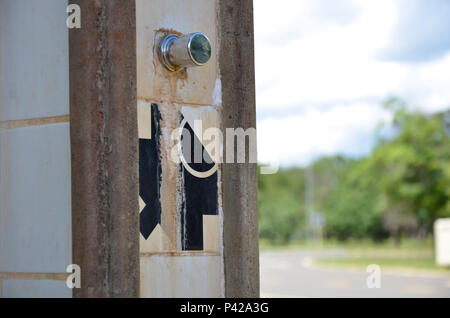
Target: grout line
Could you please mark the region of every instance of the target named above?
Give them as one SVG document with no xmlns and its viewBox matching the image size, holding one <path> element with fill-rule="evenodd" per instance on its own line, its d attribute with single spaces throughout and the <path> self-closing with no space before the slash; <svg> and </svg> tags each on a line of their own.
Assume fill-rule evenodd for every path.
<svg viewBox="0 0 450 318">
<path fill-rule="evenodd" d="M 140 100 L 148 103 L 165 104 L 173 104 L 185 106 L 198 107 L 213 107 L 219 109 L 221 108 L 221 106 L 212 104 L 206 104 L 190 102 L 179 101 L 173 100 L 169 100 L 155 99 L 143 97 L 137 97 L 137 100 Z"/>
<path fill-rule="evenodd" d="M 218 252 L 210 251 L 191 251 L 187 252 L 173 251 L 170 251 L 166 252 L 140 252 L 140 256 L 144 257 L 159 256 L 165 256 L 169 257 L 176 256 L 189 256 L 193 257 L 200 256 L 220 256 L 222 255 Z"/>
<path fill-rule="evenodd" d="M 62 115 L 64 116 L 59 116 L 43 118 L 30 119 L 20 120 L 16 120 L 6 121 L 0 122 L 0 130 L 6 130 L 22 128 L 30 127 L 47 125 L 61 123 L 66 123 L 70 121 L 70 115 Z"/>
<path fill-rule="evenodd" d="M 0 272 L 0 283 L 4 280 L 46 280 L 61 281 L 65 281 L 71 273 L 20 273 Z"/>
</svg>

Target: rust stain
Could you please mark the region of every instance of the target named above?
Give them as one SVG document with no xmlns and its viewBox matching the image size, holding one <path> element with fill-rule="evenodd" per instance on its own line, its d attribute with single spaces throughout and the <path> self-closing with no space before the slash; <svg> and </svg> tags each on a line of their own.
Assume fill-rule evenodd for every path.
<svg viewBox="0 0 450 318">
<path fill-rule="evenodd" d="M 208 104 L 194 103 L 179 102 L 179 103 L 185 105 L 183 106 L 196 107 L 211 107 L 218 111 L 222 108 L 220 106 Z M 138 100 L 144 101 L 150 103 L 154 103 L 161 104 L 167 101 L 162 98 L 150 98 L 143 96 L 138 96 Z"/>
<path fill-rule="evenodd" d="M 180 251 L 169 251 L 167 252 L 150 252 L 140 253 L 141 257 L 163 256 L 171 257 L 174 256 L 184 256 L 188 257 L 203 256 L 221 256 L 221 253 L 220 253 L 216 251 L 186 251 L 188 252 Z"/>
<path fill-rule="evenodd" d="M 161 64 L 158 52 L 161 42 L 167 34 L 171 34 L 182 35 L 182 33 L 172 29 L 161 28 L 154 31 L 153 52 L 153 63 L 156 81 L 154 81 L 154 89 L 161 98 L 167 97 L 169 102 L 183 103 L 183 99 L 178 96 L 178 89 L 183 89 L 188 81 L 188 73 L 187 69 L 184 69 L 174 72 L 169 71 Z"/>
<path fill-rule="evenodd" d="M 161 198 L 162 216 L 162 220 L 161 225 L 166 235 L 163 241 L 163 250 L 177 250 L 181 248 L 181 243 L 179 238 L 180 232 L 178 228 L 180 223 L 177 205 L 178 197 L 178 165 L 170 159 L 171 151 L 176 145 L 176 141 L 171 138 L 172 132 L 178 127 L 179 119 L 180 105 L 172 104 L 161 104 L 160 111 L 162 116 L 161 127 L 162 137 L 160 142 L 161 146 L 160 148 L 162 160 Z"/>
<path fill-rule="evenodd" d="M 176 30 L 169 28 L 160 28 L 156 30 L 155 29 L 155 33 L 164 33 L 165 35 L 170 34 L 175 34 L 179 36 L 180 36 L 184 35 L 180 32 Z"/>
<path fill-rule="evenodd" d="M 22 120 L 15 120 L 0 122 L 0 131 L 3 130 L 15 129 L 19 128 L 23 128 L 35 126 L 40 126 L 61 123 L 67 123 L 71 120 L 69 115 L 62 115 L 64 116 L 59 116 L 43 118 L 28 119 Z"/>
<path fill-rule="evenodd" d="M 158 49 L 163 38 L 169 33 L 179 35 L 183 34 L 177 30 L 161 28 L 154 31 L 153 50 L 152 62 L 154 71 L 155 79 L 152 84 L 159 100 L 159 109 L 161 113 L 161 148 L 162 165 L 161 188 L 161 202 L 162 212 L 161 227 L 165 235 L 162 236 L 162 250 L 167 251 L 175 251 L 181 249 L 179 206 L 180 204 L 178 165 L 170 160 L 171 150 L 176 146 L 175 142 L 171 137 L 172 132 L 179 126 L 179 115 L 183 101 L 180 97 L 178 91 L 184 88 L 188 80 L 188 73 L 186 69 L 175 72 L 171 72 L 164 67 L 159 60 Z M 150 102 L 155 102 L 154 98 L 153 100 L 144 99 Z"/>
<path fill-rule="evenodd" d="M 0 273 L 0 281 L 5 280 L 46 280 L 61 281 L 65 281 L 71 273 L 27 273 L 19 272 L 15 273 L 11 272 L 5 273 L 7 272 L 4 272 Z"/>
</svg>

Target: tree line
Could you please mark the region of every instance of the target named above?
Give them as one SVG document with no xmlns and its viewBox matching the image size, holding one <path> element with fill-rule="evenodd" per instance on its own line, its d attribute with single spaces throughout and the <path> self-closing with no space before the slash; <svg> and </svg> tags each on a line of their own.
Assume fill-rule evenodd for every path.
<svg viewBox="0 0 450 318">
<path fill-rule="evenodd" d="M 368 157 L 360 159 L 354 159 L 338 156 L 321 158 L 312 163 L 310 167 L 281 169 L 276 175 L 258 175 L 259 219 L 260 237 L 276 244 L 283 244 L 290 241 L 304 238 L 308 230 L 307 203 L 305 198 L 306 184 L 306 169 L 311 169 L 314 176 L 314 210 L 322 213 L 325 217 L 324 232 L 325 237 L 340 240 L 369 238 L 375 241 L 380 241 L 390 237 L 398 242 L 402 237 L 411 237 L 424 238 L 432 233 L 433 223 L 437 218 L 450 217 L 450 133 L 446 114 L 442 113 L 430 115 L 418 112 L 410 111 L 400 99 L 391 98 L 383 105 L 393 113 L 393 120 L 389 127 L 380 127 L 380 131 L 389 131 L 388 137 L 384 134 L 379 134 L 376 145 Z"/>
</svg>

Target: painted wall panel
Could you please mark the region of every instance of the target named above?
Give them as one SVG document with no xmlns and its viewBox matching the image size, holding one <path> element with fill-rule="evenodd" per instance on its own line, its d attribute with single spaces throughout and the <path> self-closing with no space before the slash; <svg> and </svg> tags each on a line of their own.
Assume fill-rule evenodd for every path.
<svg viewBox="0 0 450 318">
<path fill-rule="evenodd" d="M 138 99 L 150 99 L 155 102 L 165 101 L 203 105 L 211 105 L 215 103 L 216 85 L 216 80 L 219 76 L 217 54 L 218 46 L 216 32 L 216 11 L 217 5 L 215 0 L 136 0 L 137 14 L 136 20 L 137 26 L 137 79 Z M 211 59 L 206 65 L 200 68 L 190 68 L 175 74 L 169 74 L 165 67 L 161 65 L 155 52 L 161 39 L 168 31 L 185 34 L 195 32 L 202 32 L 210 39 L 213 52 Z"/>
<path fill-rule="evenodd" d="M 221 256 L 205 255 L 198 255 L 190 256 L 187 254 L 183 256 L 167 254 L 169 255 L 154 255 L 141 257 L 141 297 L 154 297 L 161 298 L 174 297 L 181 298 L 185 297 L 202 298 L 212 298 L 223 297 L 221 284 L 223 280 L 220 274 L 221 260 Z"/>
<path fill-rule="evenodd" d="M 36 281 L 26 280 L 7 280 L 3 281 L 3 285 L 2 296 L 5 298 L 72 298 L 72 290 L 67 287 L 65 281 L 54 281 L 40 280 Z"/>
<path fill-rule="evenodd" d="M 71 220 L 71 178 L 69 122 L 69 81 L 68 30 L 66 26 L 66 0 L 0 0 L 0 7 L 0 277 L 10 277 L 0 282 L 0 297 L 71 297 L 72 292 L 63 281 L 31 280 L 33 276 L 42 277 L 43 273 L 64 275 L 67 266 L 72 263 Z"/>
<path fill-rule="evenodd" d="M 69 110 L 68 45 L 68 30 L 66 26 L 66 11 L 67 1 L 63 0 L 0 0 L 0 120 L 5 121 L 57 116 L 68 114 Z"/>
<path fill-rule="evenodd" d="M 221 175 L 217 164 L 203 160 L 190 164 L 173 158 L 181 159 L 179 149 L 186 155 L 195 144 L 203 152 L 205 144 L 201 137 L 203 130 L 213 127 L 220 128 L 221 88 L 218 63 L 217 0 L 136 0 L 138 118 L 140 145 L 140 206 L 141 228 L 140 248 L 141 256 L 141 297 L 224 297 L 224 282 L 222 240 Z M 174 72 L 169 71 L 159 62 L 158 49 L 161 40 L 169 33 L 181 35 L 195 32 L 203 32 L 211 40 L 212 56 L 206 66 L 189 68 Z M 177 130 L 184 127 L 191 135 L 183 135 L 183 143 Z M 202 131 L 195 131 L 195 120 L 203 122 Z"/>
<path fill-rule="evenodd" d="M 71 187 L 70 166 L 69 123 L 32 127 L 0 131 L 0 272 L 52 272 L 56 273 L 65 272 L 67 265 L 71 264 L 71 200 L 70 191 Z"/>
</svg>

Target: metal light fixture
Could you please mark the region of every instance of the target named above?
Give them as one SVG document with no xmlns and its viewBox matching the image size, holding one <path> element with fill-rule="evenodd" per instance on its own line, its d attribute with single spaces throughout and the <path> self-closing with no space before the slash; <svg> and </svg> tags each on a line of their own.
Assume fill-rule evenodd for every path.
<svg viewBox="0 0 450 318">
<path fill-rule="evenodd" d="M 188 34 L 181 36 L 171 34 L 167 35 L 161 42 L 159 53 L 162 64 L 170 71 L 177 71 L 187 67 L 202 66 L 206 64 L 211 59 L 211 44 L 207 36 L 199 32 Z"/>
</svg>

